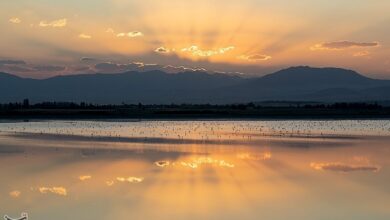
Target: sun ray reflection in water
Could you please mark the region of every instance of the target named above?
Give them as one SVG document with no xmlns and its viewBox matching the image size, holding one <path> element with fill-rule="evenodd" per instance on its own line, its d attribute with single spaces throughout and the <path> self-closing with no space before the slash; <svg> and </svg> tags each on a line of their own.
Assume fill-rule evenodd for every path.
<svg viewBox="0 0 390 220">
<path fill-rule="evenodd" d="M 217 136 L 207 136 L 209 142 L 175 142 L 142 142 L 130 140 L 123 141 L 74 138 L 70 135 L 60 141 L 44 135 L 26 136 L 17 131 L 22 136 L 9 136 L 9 124 L 5 135 L 0 131 L 0 173 L 4 178 L 0 184 L 0 212 L 19 213 L 27 210 L 31 219 L 70 219 L 129 219 L 257 219 L 261 218 L 270 219 L 345 219 L 363 219 L 368 216 L 374 219 L 385 219 L 389 218 L 390 190 L 386 183 L 390 182 L 390 173 L 388 169 L 390 152 L 388 136 L 348 135 L 341 132 L 336 136 L 280 136 L 274 137 L 258 136 L 261 123 L 252 131 L 253 135 L 248 139 L 248 128 L 245 128 L 246 122 L 236 122 L 234 126 L 228 125 L 224 126 L 222 122 L 183 122 L 175 125 L 175 133 L 181 135 L 196 127 L 199 133 L 192 134 L 185 138 L 205 140 L 205 130 L 217 134 L 225 132 L 234 135 L 229 143 L 210 141 Z M 75 130 L 95 130 L 83 124 Z M 161 128 L 151 132 L 152 136 L 161 137 L 164 133 L 155 132 Z M 151 130 L 161 125 L 153 126 L 148 122 L 144 125 Z M 59 128 L 68 126 L 54 121 L 58 124 L 49 126 Z M 278 125 L 268 127 L 272 130 L 277 130 Z M 43 127 L 30 129 L 41 130 Z M 305 121 L 299 126 L 305 126 Z"/>
</svg>

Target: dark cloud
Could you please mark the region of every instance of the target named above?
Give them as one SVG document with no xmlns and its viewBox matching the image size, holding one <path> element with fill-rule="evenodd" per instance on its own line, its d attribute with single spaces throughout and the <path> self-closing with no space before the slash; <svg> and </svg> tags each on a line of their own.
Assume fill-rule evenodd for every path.
<svg viewBox="0 0 390 220">
<path fill-rule="evenodd" d="M 1 62 L 3 63 L 0 67 L 1 71 L 6 71 L 12 73 L 30 73 L 49 72 L 58 72 L 65 71 L 67 67 L 62 66 L 50 65 L 40 65 L 28 64 L 23 61 L 8 61 L 6 62 Z M 3 64 L 6 63 L 8 64 Z"/>
<path fill-rule="evenodd" d="M 79 60 L 82 62 L 98 62 L 99 60 L 100 59 L 89 57 L 83 57 Z"/>
<path fill-rule="evenodd" d="M 265 66 L 258 64 L 261 62 L 247 62 L 238 64 L 225 62 L 213 62 L 204 59 L 196 60 L 195 61 L 187 58 L 178 57 L 175 53 L 170 53 L 164 56 L 162 56 L 154 52 L 149 54 L 145 54 L 142 56 L 131 58 L 133 60 L 135 59 L 150 63 L 154 63 L 158 62 L 158 64 L 165 66 L 169 65 L 178 67 L 182 66 L 187 67 L 193 67 L 206 69 L 209 71 L 227 72 L 236 73 L 243 73 L 241 77 L 257 77 L 261 76 L 289 67 L 289 65 L 269 65 Z M 120 60 L 120 58 L 117 59 Z"/>
<path fill-rule="evenodd" d="M 361 42 L 343 41 L 338 41 L 336 42 L 329 42 L 318 44 L 312 47 L 311 49 L 314 50 L 339 50 L 351 48 L 356 47 L 374 47 L 379 46 L 379 43 L 377 42 Z"/>
<path fill-rule="evenodd" d="M 12 72 L 32 72 L 35 70 L 27 66 L 11 65 L 6 65 L 5 68 L 7 71 Z"/>
<path fill-rule="evenodd" d="M 162 70 L 163 67 L 161 65 L 155 64 L 143 64 L 139 66 L 132 70 L 144 72 L 158 70 Z"/>
<path fill-rule="evenodd" d="M 9 70 L 8 72 L 27 77 L 39 78 L 55 76 L 61 73 L 62 75 L 66 74 L 85 73 L 94 73 L 99 72 L 104 73 L 117 73 L 129 71 L 138 71 L 140 72 L 152 70 L 161 70 L 170 73 L 176 73 L 190 71 L 202 71 L 212 73 L 222 73 L 227 74 L 240 75 L 243 77 L 255 77 L 265 75 L 287 67 L 288 66 L 263 66 L 250 62 L 243 64 L 235 64 L 224 62 L 211 62 L 207 60 L 193 60 L 179 57 L 174 53 L 170 53 L 163 56 L 153 51 L 142 55 L 134 56 L 127 56 L 112 54 L 106 54 L 111 59 L 100 58 L 100 54 L 88 54 L 76 53 L 72 51 L 62 50 L 52 47 L 53 56 L 60 54 L 66 58 L 77 57 L 79 61 L 82 58 L 93 58 L 83 60 L 92 60 L 96 58 L 97 62 L 84 62 L 67 66 L 65 70 L 60 72 L 56 71 L 39 71 L 34 69 L 35 64 L 17 65 L 24 68 L 18 71 L 16 66 L 13 71 Z M 75 70 L 73 66 L 85 66 L 90 66 L 90 69 L 84 70 Z M 0 70 L 6 72 L 5 65 L 0 65 Z M 61 64 L 39 64 L 42 65 L 63 65 Z M 37 44 L 43 47 L 48 46 L 45 44 Z M 136 60 L 142 62 L 128 62 Z"/>
<path fill-rule="evenodd" d="M 106 62 L 104 63 L 99 63 L 94 66 L 97 71 L 102 71 L 112 73 L 128 71 L 133 71 L 144 72 L 158 70 L 163 71 L 169 73 L 178 73 L 182 72 L 199 71 L 207 72 L 207 70 L 203 68 L 196 68 L 181 66 L 165 65 L 167 66 L 156 64 L 148 64 L 140 62 L 136 62 L 125 64 L 119 64 L 110 62 Z"/>
<path fill-rule="evenodd" d="M 37 65 L 39 66 L 34 66 L 34 69 L 38 71 L 44 71 L 53 72 L 57 72 L 66 70 L 66 67 L 62 66 L 46 65 Z"/>
<path fill-rule="evenodd" d="M 114 63 L 106 62 L 104 63 L 99 63 L 95 65 L 95 69 L 99 70 L 100 71 L 106 71 L 110 72 L 115 71 L 115 72 L 121 70 L 121 69 L 120 65 Z"/>
<path fill-rule="evenodd" d="M 317 170 L 335 171 L 338 172 L 345 172 L 364 171 L 377 172 L 381 169 L 380 168 L 379 166 L 369 165 L 352 165 L 340 163 L 311 163 L 311 167 Z"/>
<path fill-rule="evenodd" d="M 141 67 L 145 65 L 142 63 L 135 63 L 123 64 L 119 64 L 111 62 L 102 62 L 104 63 L 99 63 L 94 66 L 97 71 L 102 71 L 111 73 L 129 71 L 135 71 L 140 70 Z"/>
<path fill-rule="evenodd" d="M 89 71 L 90 69 L 90 67 L 88 66 L 79 66 L 75 67 L 72 67 L 72 70 L 78 72 Z"/>
<path fill-rule="evenodd" d="M 234 65 L 226 63 L 213 63 L 211 64 L 207 62 L 193 62 L 189 61 L 187 62 L 183 62 L 187 65 L 180 64 L 181 62 L 175 62 L 178 64 L 169 64 L 165 65 L 157 64 L 151 64 L 140 62 L 134 62 L 126 64 L 122 64 L 111 62 L 104 62 L 95 64 L 93 68 L 96 72 L 115 73 L 130 71 L 134 71 L 143 72 L 157 70 L 163 71 L 169 73 L 178 73 L 185 72 L 198 71 L 212 73 L 218 73 L 232 75 L 238 75 L 242 77 L 257 77 L 262 75 L 262 73 L 266 74 L 272 72 L 274 72 L 285 67 L 263 67 L 256 65 Z"/>
<path fill-rule="evenodd" d="M 207 72 L 207 70 L 203 68 L 194 68 L 182 66 L 176 66 L 168 65 L 163 67 L 162 67 L 161 71 L 162 70 L 168 73 L 174 73 L 187 72 L 191 72 L 198 71 Z"/>
<path fill-rule="evenodd" d="M 24 65 L 26 64 L 25 61 L 21 60 L 0 60 L 0 65 Z"/>
</svg>

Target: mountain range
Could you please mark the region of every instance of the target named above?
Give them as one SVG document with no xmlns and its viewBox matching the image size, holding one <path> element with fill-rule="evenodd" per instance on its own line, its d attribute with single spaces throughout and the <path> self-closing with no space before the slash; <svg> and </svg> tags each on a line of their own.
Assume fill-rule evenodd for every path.
<svg viewBox="0 0 390 220">
<path fill-rule="evenodd" d="M 117 74 L 89 74 L 58 76 L 46 79 L 37 79 L 23 78 L 5 73 L 0 73 L 0 103 L 19 102 L 27 97 L 32 103 L 46 101 L 87 102 L 101 104 L 139 103 L 150 104 L 192 103 L 197 104 L 203 103 L 222 104 L 257 102 L 273 100 L 278 101 L 301 101 L 336 102 L 390 101 L 390 80 L 371 79 L 351 70 L 336 68 L 315 68 L 304 66 L 285 69 L 259 78 L 245 78 L 223 74 L 211 74 L 203 72 L 187 72 L 171 74 L 160 71 L 138 72 L 128 72 Z"/>
</svg>

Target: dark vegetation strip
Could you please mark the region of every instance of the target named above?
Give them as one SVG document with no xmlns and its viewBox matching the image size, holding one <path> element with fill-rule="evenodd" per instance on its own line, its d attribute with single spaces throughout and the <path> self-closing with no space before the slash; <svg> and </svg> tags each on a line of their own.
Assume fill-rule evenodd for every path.
<svg viewBox="0 0 390 220">
<path fill-rule="evenodd" d="M 59 102 L 49 102 L 39 103 L 31 105 L 27 99 L 20 103 L 16 103 L 0 104 L 0 118 L 5 119 L 107 119 L 275 119 L 361 119 L 390 118 L 390 107 L 386 107 L 373 103 L 334 103 L 330 104 L 294 102 L 262 103 L 235 104 L 229 105 L 193 104 L 150 105 L 136 104 L 108 105 L 102 105 L 83 103 Z"/>
</svg>

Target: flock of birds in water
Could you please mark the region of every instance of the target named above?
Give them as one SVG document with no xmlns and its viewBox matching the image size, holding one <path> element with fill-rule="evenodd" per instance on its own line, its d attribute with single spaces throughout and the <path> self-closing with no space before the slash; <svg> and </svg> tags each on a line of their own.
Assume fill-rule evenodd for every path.
<svg viewBox="0 0 390 220">
<path fill-rule="evenodd" d="M 13 123 L 0 123 L 0 135 L 10 133 L 20 134 L 49 135 L 56 135 L 113 138 L 152 138 L 189 140 L 236 140 L 245 141 L 269 136 L 276 137 L 325 137 L 335 135 L 349 136 L 357 135 L 390 136 L 390 121 L 386 120 L 367 120 L 335 121 L 327 120 L 321 121 L 304 120 L 300 121 L 121 121 L 44 121 Z M 171 160 L 162 160 L 153 162 L 154 166 L 161 168 L 174 167 L 183 167 L 192 169 L 196 169 L 205 165 L 210 166 L 215 166 L 223 168 L 234 168 L 236 165 L 230 161 L 206 156 L 189 159 L 173 161 Z M 243 153 L 236 155 L 236 159 L 244 160 L 261 161 L 271 160 L 272 155 L 269 151 L 255 154 Z M 144 181 L 144 177 L 131 176 L 129 177 L 119 177 L 105 182 L 107 186 L 111 186 L 117 183 L 140 183 Z M 39 187 L 39 192 L 44 194 L 48 193 L 52 193 L 63 196 L 67 195 L 66 189 L 62 187 Z M 363 169 L 360 167 L 347 167 L 343 164 L 331 164 L 311 164 L 316 169 L 323 169 L 323 166 L 340 169 Z M 20 190 L 10 192 L 10 196 L 15 198 L 20 196 Z M 93 177 L 89 175 L 79 177 L 79 181 L 87 181 Z M 362 167 L 365 169 L 378 169 L 375 167 Z"/>
<path fill-rule="evenodd" d="M 362 135 L 385 136 L 390 135 L 390 121 L 386 120 L 366 121 L 367 120 L 355 121 L 318 121 L 305 120 L 301 121 L 139 121 L 123 122 L 101 121 L 56 121 L 34 122 L 12 123 L 0 123 L 0 133 L 22 133 L 60 135 L 109 138 L 152 138 L 189 140 L 249 140 L 267 136 L 286 137 L 324 137 L 336 135 L 350 136 L 357 135 Z"/>
</svg>

